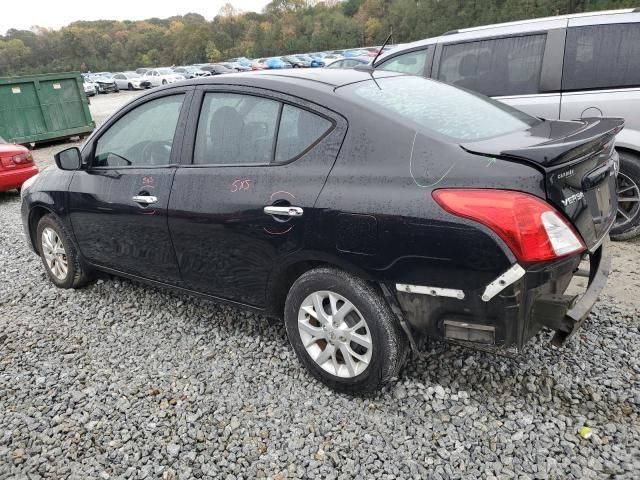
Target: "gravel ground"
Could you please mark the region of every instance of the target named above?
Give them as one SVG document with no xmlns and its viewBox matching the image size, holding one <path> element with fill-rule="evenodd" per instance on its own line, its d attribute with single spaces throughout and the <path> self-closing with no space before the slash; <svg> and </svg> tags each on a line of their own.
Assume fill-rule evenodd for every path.
<svg viewBox="0 0 640 480">
<path fill-rule="evenodd" d="M 638 299 L 623 286 L 613 285 L 620 297 L 603 296 L 585 327 L 564 350 L 553 349 L 543 334 L 516 360 L 433 342 L 422 357 L 411 359 L 399 380 L 381 393 L 364 399 L 338 395 L 310 378 L 289 348 L 283 326 L 271 326 L 261 317 L 232 308 L 106 276 L 78 291 L 58 291 L 47 279 L 39 259 L 25 247 L 19 215 L 19 196 L 11 192 L 0 196 L 0 478 L 164 478 L 470 478 L 636 478 L 640 469 L 640 328 Z M 616 245 L 612 283 L 637 282 L 638 244 Z M 594 431 L 588 441 L 577 434 L 585 424 Z"/>
</svg>

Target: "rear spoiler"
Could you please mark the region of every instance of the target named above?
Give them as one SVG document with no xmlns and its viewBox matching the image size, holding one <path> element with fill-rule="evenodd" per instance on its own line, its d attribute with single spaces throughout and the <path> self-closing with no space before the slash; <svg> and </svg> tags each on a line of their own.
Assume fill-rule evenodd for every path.
<svg viewBox="0 0 640 480">
<path fill-rule="evenodd" d="M 461 147 L 470 153 L 520 159 L 547 167 L 566 163 L 600 151 L 608 146 L 613 139 L 624 127 L 624 119 L 616 117 L 585 118 L 571 122 L 546 121 L 530 130 L 528 135 L 516 134 L 509 134 L 503 137 L 499 137 L 500 143 L 493 139 L 476 142 L 461 144 Z M 545 137 L 547 139 L 539 143 L 534 142 Z M 504 149 L 497 148 L 500 144 Z"/>
</svg>

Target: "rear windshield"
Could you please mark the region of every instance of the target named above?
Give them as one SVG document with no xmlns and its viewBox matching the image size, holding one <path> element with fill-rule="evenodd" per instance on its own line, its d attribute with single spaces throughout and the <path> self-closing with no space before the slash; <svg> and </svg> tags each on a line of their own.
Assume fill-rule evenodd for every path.
<svg viewBox="0 0 640 480">
<path fill-rule="evenodd" d="M 397 116 L 455 141 L 469 141 L 480 140 L 528 129 L 541 121 L 509 106 L 483 96 L 442 83 L 418 77 L 407 76 L 384 78 L 352 84 L 339 88 L 338 92 L 362 104 L 387 116 Z"/>
</svg>

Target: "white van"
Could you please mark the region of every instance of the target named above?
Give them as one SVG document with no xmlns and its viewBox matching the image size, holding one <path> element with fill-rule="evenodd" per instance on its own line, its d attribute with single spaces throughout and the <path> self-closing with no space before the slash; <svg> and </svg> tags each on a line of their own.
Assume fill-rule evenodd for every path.
<svg viewBox="0 0 640 480">
<path fill-rule="evenodd" d="M 611 236 L 616 239 L 626 239 L 640 234 L 640 9 L 627 9 L 544 18 L 464 29 L 450 32 L 438 37 L 407 44 L 379 58 L 375 63 L 376 68 L 430 77 L 491 96 L 535 116 L 552 119 L 571 119 L 601 116 L 625 117 L 625 129 L 617 136 L 616 147 L 620 154 L 620 174 L 618 178 L 618 216 Z"/>
</svg>

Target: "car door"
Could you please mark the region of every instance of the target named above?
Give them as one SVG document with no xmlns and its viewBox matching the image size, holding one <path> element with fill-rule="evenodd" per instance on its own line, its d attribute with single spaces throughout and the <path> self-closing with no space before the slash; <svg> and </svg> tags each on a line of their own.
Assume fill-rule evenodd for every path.
<svg viewBox="0 0 640 480">
<path fill-rule="evenodd" d="M 627 146 L 637 144 L 640 137 L 640 50 L 640 11 L 635 13 L 615 14 L 575 18 L 570 20 L 567 35 L 562 89 L 561 118 L 566 119 L 600 116 L 617 116 L 625 118 L 625 129 L 618 135 L 618 143 Z"/>
<path fill-rule="evenodd" d="M 315 202 L 334 163 L 346 130 L 346 121 L 337 114 L 317 105 L 304 102 L 296 98 L 248 88 L 214 86 L 200 90 L 194 102 L 199 108 L 193 108 L 188 130 L 194 132 L 183 147 L 184 164 L 178 168 L 173 185 L 169 208 L 169 225 L 184 284 L 187 288 L 218 297 L 255 306 L 264 306 L 266 285 L 270 273 L 284 258 L 303 248 L 306 235 L 314 234 Z"/>
<path fill-rule="evenodd" d="M 566 19 L 548 21 L 486 29 L 444 36 L 439 42 L 434 61 L 433 78 L 492 97 L 537 117 L 555 119 L 560 117 L 560 86 Z"/>
<path fill-rule="evenodd" d="M 114 79 L 118 88 L 121 89 L 125 89 L 128 87 L 127 82 L 127 77 L 123 74 L 116 74 L 115 76 L 114 74 Z"/>
<path fill-rule="evenodd" d="M 87 167 L 75 173 L 69 187 L 69 210 L 74 233 L 83 257 L 93 264 L 166 283 L 177 283 L 180 278 L 179 272 L 167 225 L 167 206 L 184 130 L 183 124 L 193 88 L 184 88 L 143 96 L 109 121 L 83 149 L 83 160 Z"/>
<path fill-rule="evenodd" d="M 160 85 L 159 78 L 159 73 L 155 71 L 151 71 L 146 74 L 151 84 L 151 86 L 155 87 Z"/>
</svg>

